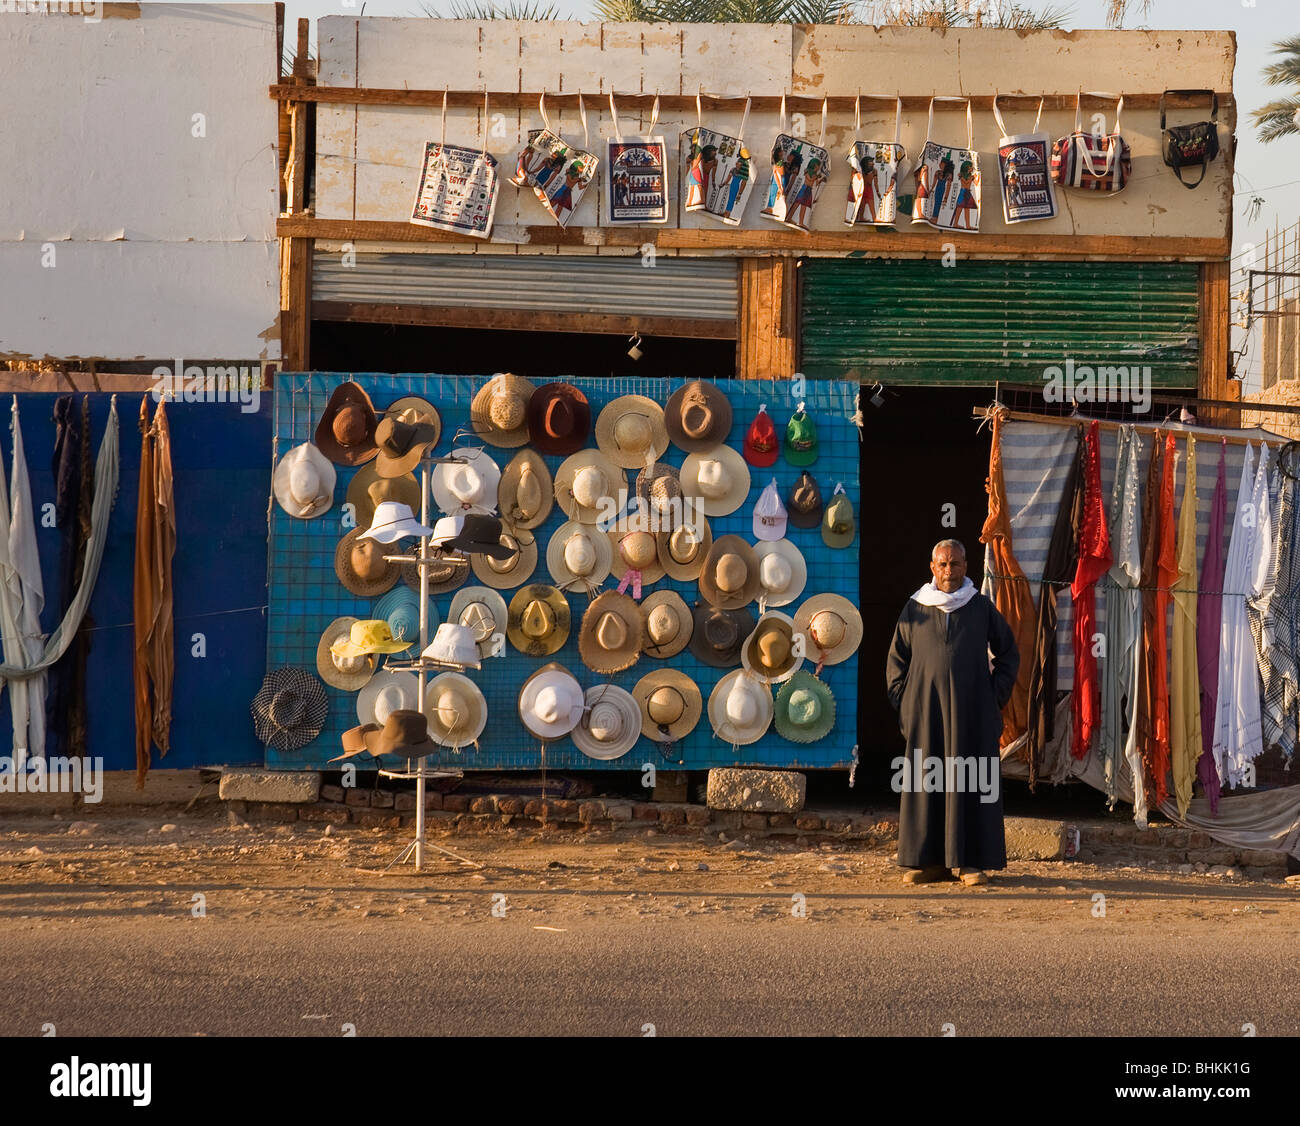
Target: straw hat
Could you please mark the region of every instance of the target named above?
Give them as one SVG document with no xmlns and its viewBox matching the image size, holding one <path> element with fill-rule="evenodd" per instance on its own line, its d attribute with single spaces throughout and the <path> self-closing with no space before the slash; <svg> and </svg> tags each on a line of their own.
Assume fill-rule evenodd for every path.
<svg viewBox="0 0 1300 1126">
<path fill-rule="evenodd" d="M 386 620 L 393 640 L 406 642 L 407 648 L 420 642 L 420 609 L 418 595 L 404 584 L 393 588 L 375 603 L 371 612 L 374 617 Z M 431 634 L 437 627 L 440 621 L 439 612 L 431 598 L 427 603 L 427 627 Z"/>
<path fill-rule="evenodd" d="M 738 452 L 728 446 L 720 446 L 705 453 L 692 453 L 685 458 L 681 471 L 681 485 L 685 495 L 693 499 L 697 508 L 707 516 L 715 517 L 729 514 L 744 505 L 750 490 L 750 469 Z"/>
<path fill-rule="evenodd" d="M 693 610 L 694 622 L 690 643 L 691 652 L 704 663 L 714 667 L 727 668 L 741 664 L 741 650 L 745 641 L 753 631 L 755 624 L 754 617 L 748 609 L 726 610 L 703 603 L 697 603 Z"/>
<path fill-rule="evenodd" d="M 642 617 L 637 603 L 630 596 L 607 590 L 592 601 L 583 616 L 578 637 L 579 652 L 584 663 L 594 671 L 604 673 L 620 672 L 634 665 L 640 656 L 642 640 Z"/>
<path fill-rule="evenodd" d="M 347 381 L 338 385 L 332 393 L 315 431 L 315 444 L 328 459 L 338 465 L 358 466 L 376 457 L 378 450 L 374 440 L 377 418 L 369 396 L 358 383 Z"/>
<path fill-rule="evenodd" d="M 414 470 L 428 449 L 437 444 L 440 434 L 440 423 L 402 421 L 400 417 L 384 416 L 375 429 L 375 441 L 379 451 L 374 463 L 378 474 L 384 477 L 401 476 Z"/>
<path fill-rule="evenodd" d="M 434 637 L 421 653 L 421 657 L 441 665 L 480 668 L 482 658 L 472 629 L 467 626 L 451 623 L 444 623 L 438 627 Z"/>
<path fill-rule="evenodd" d="M 608 535 L 612 549 L 610 575 L 620 583 L 629 570 L 640 571 L 642 585 L 653 584 L 664 577 L 665 571 L 658 558 L 656 536 L 650 531 L 651 523 L 637 515 L 619 519 L 609 530 Z"/>
<path fill-rule="evenodd" d="M 449 515 L 472 513 L 490 515 L 495 514 L 501 471 L 491 457 L 482 449 L 459 448 L 452 451 L 452 455 L 461 461 L 455 463 L 439 463 L 433 467 L 430 485 L 434 501 L 440 510 Z"/>
<path fill-rule="evenodd" d="M 820 524 L 823 512 L 823 503 L 821 493 L 814 477 L 805 469 L 791 490 L 787 506 L 789 524 L 797 528 L 813 528 Z"/>
<path fill-rule="evenodd" d="M 651 593 L 640 605 L 643 627 L 642 651 L 648 656 L 664 659 L 675 656 L 683 650 L 690 641 L 693 630 L 694 620 L 689 607 L 676 591 L 661 590 Z"/>
<path fill-rule="evenodd" d="M 337 657 L 352 657 L 379 653 L 390 654 L 404 651 L 412 645 L 409 639 L 395 639 L 386 619 L 358 619 L 352 623 L 348 637 L 337 640 L 331 647 L 331 652 Z"/>
<path fill-rule="evenodd" d="M 415 519 L 411 508 L 402 503 L 394 501 L 383 501 L 376 506 L 368 528 L 360 534 L 362 539 L 373 539 L 387 545 L 409 537 L 421 537 L 432 534 L 432 530 Z"/>
<path fill-rule="evenodd" d="M 351 627 L 358 619 L 349 615 L 334 619 L 324 630 L 318 642 L 316 657 L 317 672 L 326 684 L 348 691 L 357 691 L 369 681 L 376 670 L 378 659 L 373 655 L 340 656 L 333 653 L 330 648 L 336 643 L 350 636 Z"/>
<path fill-rule="evenodd" d="M 701 514 L 696 513 L 694 520 L 668 531 L 661 530 L 656 536 L 659 561 L 669 576 L 678 581 L 694 581 L 698 579 L 713 541 L 711 528 L 707 519 Z"/>
<path fill-rule="evenodd" d="M 767 731 L 773 719 L 774 705 L 771 690 L 761 679 L 742 669 L 737 669 L 723 676 L 715 686 L 708 699 L 708 717 L 715 733 L 733 746 L 748 745 L 758 741 Z"/>
<path fill-rule="evenodd" d="M 418 684 L 415 675 L 409 672 L 380 669 L 358 693 L 356 707 L 358 722 L 383 724 L 391 712 L 397 710 L 416 710 L 418 698 Z"/>
<path fill-rule="evenodd" d="M 679 469 L 664 462 L 656 462 L 652 466 L 643 468 L 636 478 L 635 491 L 638 512 L 648 517 L 652 532 L 667 531 L 685 522 L 686 514 Z"/>
<path fill-rule="evenodd" d="M 453 598 L 449 612 L 448 621 L 471 629 L 482 657 L 493 656 L 494 634 L 506 635 L 509 614 L 504 599 L 496 590 L 483 586 L 471 586 L 458 591 Z"/>
<path fill-rule="evenodd" d="M 548 569 L 557 587 L 564 589 L 572 585 L 588 585 L 598 588 L 609 575 L 613 553 L 612 544 L 608 536 L 593 526 L 570 520 L 561 525 L 552 536 L 548 544 L 546 559 Z"/>
<path fill-rule="evenodd" d="M 837 484 L 831 500 L 825 509 L 821 526 L 822 539 L 827 546 L 833 548 L 845 548 L 852 544 L 856 533 L 856 526 L 852 502 L 844 491 L 843 486 Z"/>
<path fill-rule="evenodd" d="M 430 561 L 432 565 L 427 568 L 428 576 L 428 594 L 434 595 L 454 590 L 462 585 L 469 575 L 470 565 L 469 560 L 449 561 L 433 555 Z M 410 589 L 418 592 L 420 587 L 420 571 L 418 563 L 400 564 L 403 580 Z"/>
<path fill-rule="evenodd" d="M 527 408 L 527 421 L 530 443 L 538 450 L 547 455 L 567 456 L 584 447 L 591 427 L 591 410 L 585 395 L 568 383 L 556 382 L 539 386 L 530 399 Z"/>
<path fill-rule="evenodd" d="M 779 539 L 772 541 L 761 541 L 755 545 L 760 583 L 759 598 L 769 606 L 782 606 L 790 604 L 802 594 L 807 582 L 807 563 L 802 553 L 790 539 Z"/>
<path fill-rule="evenodd" d="M 480 688 L 469 678 L 459 673 L 447 672 L 434 677 L 426 686 L 424 712 L 427 720 L 429 737 L 439 745 L 457 748 L 472 744 L 482 733 L 486 724 L 488 711 L 486 701 Z"/>
<path fill-rule="evenodd" d="M 732 424 L 732 407 L 725 393 L 714 384 L 702 381 L 693 381 L 680 388 L 669 397 L 665 410 L 666 430 L 671 441 L 686 452 L 705 452 L 725 443 Z"/>
<path fill-rule="evenodd" d="M 783 685 L 777 696 L 774 709 L 774 722 L 778 734 L 788 740 L 799 743 L 808 743 L 821 739 L 831 731 L 835 723 L 835 702 L 829 686 L 809 672 L 801 670 Z"/>
<path fill-rule="evenodd" d="M 386 755 L 410 761 L 437 752 L 439 745 L 431 739 L 426 714 L 412 708 L 390 710 L 380 727 L 364 731 L 361 737 L 367 750 L 376 758 Z"/>
<path fill-rule="evenodd" d="M 413 513 L 420 510 L 421 504 L 420 485 L 412 475 L 390 478 L 379 477 L 374 464 L 366 464 L 358 471 L 349 483 L 346 495 L 346 503 L 351 504 L 354 510 L 356 525 L 363 530 L 371 526 L 377 505 L 387 501 L 405 504 Z"/>
<path fill-rule="evenodd" d="M 548 656 L 560 649 L 568 639 L 571 622 L 570 607 L 563 594 L 552 585 L 534 584 L 517 591 L 509 605 L 506 633 L 511 643 L 527 656 Z"/>
<path fill-rule="evenodd" d="M 742 664 L 745 669 L 768 683 L 780 683 L 790 678 L 803 662 L 803 658 L 796 653 L 794 621 L 788 616 L 776 611 L 769 611 L 760 617 L 754 630 L 746 640 L 741 652 Z"/>
<path fill-rule="evenodd" d="M 550 472 L 542 458 L 536 451 L 526 448 L 519 451 L 504 468 L 498 487 L 498 508 L 503 519 L 521 529 L 535 529 L 545 522 L 554 504 L 554 486 Z"/>
<path fill-rule="evenodd" d="M 612 520 L 622 508 L 622 498 L 626 494 L 627 482 L 624 472 L 600 451 L 588 449 L 571 455 L 560 466 L 555 475 L 555 498 L 568 518 L 587 524 Z"/>
<path fill-rule="evenodd" d="M 334 466 L 312 443 L 303 443 L 287 452 L 274 469 L 272 487 L 277 502 L 290 516 L 301 519 L 311 519 L 324 513 L 331 507 L 337 474 Z"/>
<path fill-rule="evenodd" d="M 602 409 L 596 423 L 595 434 L 598 448 L 615 464 L 624 468 L 642 468 L 666 451 L 669 443 L 662 406 L 647 397 L 639 395 L 623 395 L 613 400 Z"/>
<path fill-rule="evenodd" d="M 699 686 L 685 674 L 678 670 L 663 668 L 648 673 L 637 682 L 632 692 L 641 712 L 642 733 L 656 743 L 668 743 L 678 741 L 690 733 L 698 722 L 703 710 L 703 702 Z"/>
<path fill-rule="evenodd" d="M 714 541 L 706 557 L 698 579 L 701 596 L 710 603 L 725 609 L 739 608 L 754 600 L 759 591 L 760 579 L 757 555 L 753 547 L 739 535 L 725 535 Z"/>
<path fill-rule="evenodd" d="M 511 448 L 526 445 L 529 439 L 527 417 L 528 404 L 536 389 L 531 381 L 511 373 L 498 373 L 482 386 L 472 400 L 470 410 L 472 424 L 476 433 L 492 446 Z"/>
<path fill-rule="evenodd" d="M 577 748 L 590 758 L 607 761 L 619 758 L 635 745 L 641 733 L 641 710 L 631 693 L 612 684 L 594 685 L 586 691 L 584 713 L 580 722 L 572 729 L 571 736 Z"/>
<path fill-rule="evenodd" d="M 360 538 L 364 529 L 355 527 L 341 539 L 335 548 L 334 567 L 340 583 L 352 593 L 365 598 L 375 598 L 387 591 L 397 582 L 400 565 L 385 561 L 384 555 L 392 551 L 376 541 Z"/>
<path fill-rule="evenodd" d="M 804 634 L 806 656 L 817 664 L 833 665 L 845 661 L 856 651 L 862 640 L 863 626 L 860 611 L 846 597 L 831 593 L 821 593 L 808 598 L 794 615 L 795 631 Z"/>
<path fill-rule="evenodd" d="M 385 409 L 384 416 L 411 424 L 424 423 L 435 426 L 441 434 L 441 421 L 439 413 L 432 403 L 420 396 L 408 395 L 396 399 Z"/>
<path fill-rule="evenodd" d="M 558 739 L 571 732 L 582 719 L 585 701 L 582 689 L 576 678 L 558 663 L 548 663 L 531 675 L 523 684 L 518 699 L 518 708 L 521 720 L 528 731 L 535 736 L 544 740 Z"/>
<path fill-rule="evenodd" d="M 250 707 L 256 735 L 264 746 L 283 751 L 296 750 L 318 737 L 328 716 L 328 699 L 324 684 L 304 669 L 296 667 L 283 667 L 268 672 Z"/>
<path fill-rule="evenodd" d="M 511 549 L 511 553 L 501 560 L 485 554 L 474 554 L 471 558 L 471 565 L 475 575 L 483 584 L 500 589 L 512 589 L 528 581 L 536 567 L 538 559 L 538 548 L 534 535 L 527 531 L 520 532 L 504 524 L 498 541 L 501 545 Z"/>
</svg>

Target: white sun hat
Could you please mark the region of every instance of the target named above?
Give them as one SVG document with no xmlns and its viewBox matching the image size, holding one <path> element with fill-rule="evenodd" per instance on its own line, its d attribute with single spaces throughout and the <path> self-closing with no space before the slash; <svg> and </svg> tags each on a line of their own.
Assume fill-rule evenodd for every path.
<svg viewBox="0 0 1300 1126">
<path fill-rule="evenodd" d="M 614 550 L 608 536 L 598 531 L 595 526 L 571 520 L 561 525 L 552 535 L 547 547 L 546 562 L 556 586 L 562 589 L 575 584 L 589 584 L 598 588 L 609 575 Z"/>
<path fill-rule="evenodd" d="M 439 625 L 433 639 L 423 651 L 422 656 L 441 663 L 476 668 L 481 667 L 480 650 L 472 630 L 467 626 L 449 622 Z"/>
<path fill-rule="evenodd" d="M 760 586 L 759 597 L 768 606 L 782 606 L 790 604 L 802 594 L 807 582 L 807 563 L 800 549 L 789 539 L 778 539 L 771 541 L 760 541 L 755 546 L 755 553 L 758 559 Z"/>
<path fill-rule="evenodd" d="M 574 744 L 588 757 L 606 761 L 616 759 L 627 753 L 636 743 L 641 733 L 641 714 L 639 705 L 629 692 L 612 684 L 599 684 L 588 689 L 585 695 L 585 710 L 581 720 L 571 733 Z"/>
<path fill-rule="evenodd" d="M 410 672 L 382 669 L 376 673 L 358 693 L 356 707 L 358 719 L 361 724 L 373 723 L 382 726 L 392 711 L 417 709 L 418 685 L 416 677 Z"/>
<path fill-rule="evenodd" d="M 291 449 L 278 463 L 273 473 L 273 492 L 278 503 L 291 516 L 301 519 L 309 519 L 319 516 L 331 507 L 337 474 L 334 466 L 313 443 L 307 442 Z"/>
<path fill-rule="evenodd" d="M 411 508 L 403 503 L 392 501 L 382 501 L 376 506 L 369 528 L 357 538 L 362 539 L 372 539 L 385 544 L 391 544 L 405 537 L 420 537 L 433 534 L 433 530 L 422 524 L 415 518 Z"/>
<path fill-rule="evenodd" d="M 471 512 L 488 515 L 495 515 L 501 473 L 500 468 L 483 449 L 456 448 L 450 454 L 461 461 L 435 464 L 431 478 L 431 488 L 434 501 L 442 512 L 452 516 Z"/>
<path fill-rule="evenodd" d="M 524 725 L 530 733 L 544 740 L 558 739 L 570 733 L 581 720 L 585 704 L 582 688 L 576 678 L 559 664 L 550 662 L 532 674 L 521 688 L 518 703 L 519 714 Z"/>
<path fill-rule="evenodd" d="M 728 446 L 720 446 L 706 453 L 691 453 L 685 459 L 679 477 L 684 495 L 694 501 L 695 505 L 706 516 L 715 517 L 729 514 L 742 506 L 749 495 L 751 481 L 749 468 L 740 453 Z"/>
<path fill-rule="evenodd" d="M 722 677 L 711 692 L 708 703 L 708 715 L 713 729 L 721 738 L 734 745 L 749 745 L 761 739 L 771 725 L 774 713 L 774 703 L 771 690 L 763 681 L 743 669 L 737 669 Z"/>
</svg>

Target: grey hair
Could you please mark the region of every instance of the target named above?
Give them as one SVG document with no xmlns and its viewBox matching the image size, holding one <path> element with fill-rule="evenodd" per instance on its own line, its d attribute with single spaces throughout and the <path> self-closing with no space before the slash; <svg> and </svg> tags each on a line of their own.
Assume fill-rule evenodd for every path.
<svg viewBox="0 0 1300 1126">
<path fill-rule="evenodd" d="M 939 541 L 932 550 L 931 558 L 932 562 L 937 556 L 938 551 L 942 548 L 948 548 L 957 549 L 961 551 L 963 558 L 967 558 L 967 552 L 963 544 L 958 540 L 950 538 Z"/>
</svg>

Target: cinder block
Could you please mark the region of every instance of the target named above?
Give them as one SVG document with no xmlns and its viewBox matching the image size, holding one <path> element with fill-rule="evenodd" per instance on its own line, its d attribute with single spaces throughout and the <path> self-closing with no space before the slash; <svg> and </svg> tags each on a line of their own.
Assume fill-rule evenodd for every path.
<svg viewBox="0 0 1300 1126">
<path fill-rule="evenodd" d="M 223 769 L 219 785 L 219 795 L 222 800 L 241 800 L 264 803 L 315 803 L 320 795 L 321 777 L 319 773 L 307 771 L 274 771 L 240 768 Z"/>
<path fill-rule="evenodd" d="M 1023 860 L 1053 860 L 1064 859 L 1068 838 L 1067 827 L 1064 822 L 1048 819 L 1011 817 L 1003 819 L 1008 859 Z"/>
<path fill-rule="evenodd" d="M 803 808 L 806 794 L 806 776 L 799 772 L 732 768 L 716 768 L 709 771 L 707 789 L 707 804 L 711 809 L 750 812 L 796 813 Z"/>
</svg>

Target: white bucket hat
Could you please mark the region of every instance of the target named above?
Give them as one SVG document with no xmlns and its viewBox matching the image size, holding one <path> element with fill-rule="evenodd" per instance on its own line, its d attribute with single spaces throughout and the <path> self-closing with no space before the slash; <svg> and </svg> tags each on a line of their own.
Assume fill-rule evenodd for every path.
<svg viewBox="0 0 1300 1126">
<path fill-rule="evenodd" d="M 576 678 L 559 664 L 549 663 L 531 675 L 521 688 L 518 703 L 521 720 L 529 732 L 544 740 L 554 740 L 569 734 L 581 720 L 584 708 L 584 697 L 582 689 Z"/>
<path fill-rule="evenodd" d="M 382 501 L 376 506 L 369 529 L 359 535 L 358 539 L 372 539 L 385 544 L 391 544 L 405 537 L 420 537 L 433 534 L 433 530 L 422 524 L 415 518 L 411 508 L 403 503 L 392 501 Z"/>
<path fill-rule="evenodd" d="M 417 710 L 418 686 L 416 677 L 410 672 L 383 669 L 376 673 L 358 693 L 356 706 L 358 719 L 361 724 L 373 723 L 382 726 L 393 710 Z"/>
<path fill-rule="evenodd" d="M 431 477 L 431 488 L 434 501 L 442 512 L 453 515 L 469 512 L 490 515 L 495 514 L 500 480 L 500 469 L 490 456 L 482 449 L 457 448 L 451 451 L 451 456 L 464 460 L 454 463 L 440 463 L 435 465 Z"/>
<path fill-rule="evenodd" d="M 574 744 L 588 757 L 606 761 L 616 759 L 627 753 L 636 743 L 641 733 L 641 714 L 639 705 L 629 692 L 612 684 L 600 684 L 589 688 L 585 695 L 585 710 L 581 720 L 571 733 Z"/>
<path fill-rule="evenodd" d="M 561 525 L 552 536 L 548 544 L 546 559 L 548 569 L 557 587 L 564 589 L 571 585 L 592 585 L 599 588 L 609 575 L 613 554 L 612 545 L 608 537 L 591 525 L 571 520 Z"/>
<path fill-rule="evenodd" d="M 487 721 L 487 703 L 481 690 L 469 677 L 450 672 L 437 675 L 426 685 L 424 709 L 431 738 L 440 745 L 458 748 L 474 743 L 482 733 Z"/>
<path fill-rule="evenodd" d="M 472 630 L 468 627 L 453 623 L 442 623 L 437 629 L 434 638 L 422 652 L 422 656 L 443 664 L 477 668 L 481 667 L 480 650 Z"/>
<path fill-rule="evenodd" d="M 301 519 L 311 519 L 324 513 L 331 507 L 337 474 L 335 467 L 313 443 L 308 442 L 291 449 L 274 468 L 272 487 L 277 501 L 290 516 Z"/>
<path fill-rule="evenodd" d="M 507 628 L 508 610 L 503 596 L 496 590 L 483 586 L 470 586 L 458 590 L 452 600 L 448 621 L 469 628 L 478 646 L 481 657 L 487 658 L 493 656 L 495 635 L 500 634 L 503 638 L 501 651 L 496 655 L 505 655 L 504 640 Z"/>
<path fill-rule="evenodd" d="M 760 541 L 755 546 L 755 553 L 758 558 L 760 585 L 759 597 L 768 607 L 788 605 L 802 594 L 807 582 L 807 563 L 800 549 L 788 538 L 769 541 Z"/>
<path fill-rule="evenodd" d="M 720 446 L 706 453 L 691 453 L 685 458 L 680 476 L 683 493 L 694 501 L 699 510 L 710 517 L 727 515 L 741 507 L 748 497 L 751 483 L 749 467 L 740 453 L 728 446 Z"/>
<path fill-rule="evenodd" d="M 737 669 L 723 676 L 717 683 L 709 697 L 708 712 L 710 722 L 716 734 L 733 745 L 747 745 L 759 741 L 770 727 L 774 712 L 774 702 L 770 688 L 761 680 L 743 669 Z"/>
</svg>

